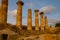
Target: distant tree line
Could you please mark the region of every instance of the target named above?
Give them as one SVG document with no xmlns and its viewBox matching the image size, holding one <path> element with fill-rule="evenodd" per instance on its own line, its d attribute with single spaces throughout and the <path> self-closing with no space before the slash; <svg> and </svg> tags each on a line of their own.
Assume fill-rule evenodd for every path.
<svg viewBox="0 0 60 40">
<path fill-rule="evenodd" d="M 55 26 L 56 27 L 60 27 L 60 23 L 56 23 Z"/>
</svg>

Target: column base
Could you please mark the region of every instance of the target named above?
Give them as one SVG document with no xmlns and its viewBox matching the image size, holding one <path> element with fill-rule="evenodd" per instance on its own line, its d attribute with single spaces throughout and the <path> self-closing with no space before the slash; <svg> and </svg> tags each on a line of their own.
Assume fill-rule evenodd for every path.
<svg viewBox="0 0 60 40">
<path fill-rule="evenodd" d="M 41 28 L 41 31 L 44 31 L 44 28 Z"/>
<path fill-rule="evenodd" d="M 33 29 L 31 28 L 27 28 L 28 31 L 31 31 Z"/>
<path fill-rule="evenodd" d="M 36 28 L 34 29 L 38 31 L 39 29 L 40 28 Z"/>
</svg>

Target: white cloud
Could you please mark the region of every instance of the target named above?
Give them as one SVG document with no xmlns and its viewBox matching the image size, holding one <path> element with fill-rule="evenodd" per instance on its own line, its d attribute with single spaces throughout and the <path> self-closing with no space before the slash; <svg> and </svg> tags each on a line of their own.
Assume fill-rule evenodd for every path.
<svg viewBox="0 0 60 40">
<path fill-rule="evenodd" d="M 56 7 L 54 6 L 45 6 L 41 8 L 40 11 L 40 12 L 43 11 L 44 13 L 48 13 L 52 12 L 56 10 Z"/>
<path fill-rule="evenodd" d="M 49 23 L 49 25 L 51 25 L 55 26 L 55 23 L 60 22 L 60 19 L 48 19 Z"/>
<path fill-rule="evenodd" d="M 14 10 L 8 10 L 8 17 L 7 22 L 12 24 L 16 24 L 16 18 L 17 10 L 16 9 Z"/>
<path fill-rule="evenodd" d="M 15 10 L 10 10 L 7 12 L 11 15 L 16 15 L 17 13 L 17 9 L 13 9 Z"/>
</svg>

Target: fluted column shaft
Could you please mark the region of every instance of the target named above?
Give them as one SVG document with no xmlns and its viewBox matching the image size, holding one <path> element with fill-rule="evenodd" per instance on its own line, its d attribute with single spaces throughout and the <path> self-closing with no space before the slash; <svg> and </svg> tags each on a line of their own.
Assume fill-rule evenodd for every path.
<svg viewBox="0 0 60 40">
<path fill-rule="evenodd" d="M 27 30 L 32 30 L 32 10 L 30 9 L 28 9 L 28 25 Z"/>
<path fill-rule="evenodd" d="M 0 12 L 0 23 L 3 24 L 7 24 L 7 17 L 8 5 L 8 0 L 2 0 Z"/>
<path fill-rule="evenodd" d="M 44 31 L 44 13 L 42 11 L 40 14 L 40 26 L 42 31 Z"/>
<path fill-rule="evenodd" d="M 17 12 L 16 22 L 16 26 L 18 26 L 22 31 L 22 7 L 24 3 L 22 1 L 18 1 L 17 3 L 18 7 Z"/>
<path fill-rule="evenodd" d="M 48 29 L 48 20 L 46 16 L 45 17 L 45 28 Z"/>
<path fill-rule="evenodd" d="M 39 17 L 38 16 L 39 10 L 36 9 L 35 12 L 35 30 L 39 30 L 39 18 L 38 20 Z"/>
</svg>

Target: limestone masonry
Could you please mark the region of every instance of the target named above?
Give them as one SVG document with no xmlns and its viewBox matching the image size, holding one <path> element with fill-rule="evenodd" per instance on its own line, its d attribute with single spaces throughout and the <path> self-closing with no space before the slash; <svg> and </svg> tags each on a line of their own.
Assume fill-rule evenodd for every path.
<svg viewBox="0 0 60 40">
<path fill-rule="evenodd" d="M 2 24 L 6 25 L 7 23 L 7 17 L 8 5 L 8 0 L 2 0 L 0 13 L 0 24 Z"/>
<path fill-rule="evenodd" d="M 22 1 L 18 1 L 17 4 L 18 5 L 17 12 L 16 22 L 16 26 L 20 28 L 22 31 L 22 7 L 24 3 Z"/>
<path fill-rule="evenodd" d="M 60 27 L 49 27 L 49 25 L 48 25 L 48 19 L 47 16 L 44 16 L 44 12 L 39 12 L 39 10 L 37 9 L 34 10 L 35 16 L 34 17 L 35 17 L 35 26 L 34 27 L 32 26 L 32 9 L 29 9 L 27 11 L 28 12 L 28 15 L 27 15 L 27 26 L 24 26 L 22 25 L 22 15 L 23 13 L 22 13 L 22 8 L 24 4 L 25 3 L 20 0 L 17 1 L 17 15 L 16 15 L 16 25 L 12 25 L 12 24 L 7 23 L 7 15 L 8 13 L 7 12 L 8 12 L 8 0 L 2 0 L 2 3 L 1 3 L 1 8 L 0 8 L 0 40 L 60 40 Z M 40 20 L 39 20 L 39 16 L 40 16 Z M 40 24 L 39 23 L 40 23 Z M 39 26 L 40 25 L 40 26 Z"/>
</svg>

